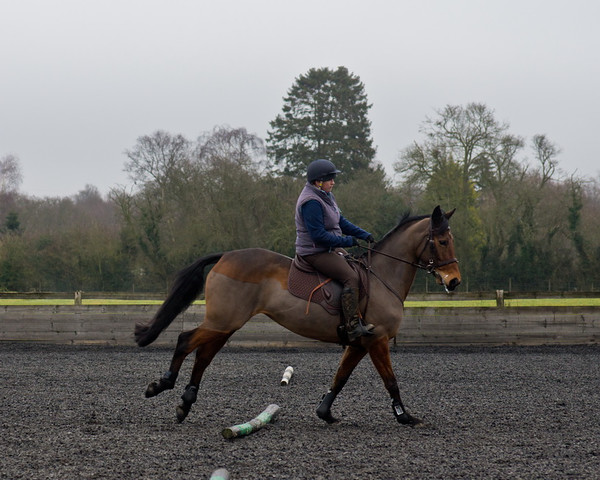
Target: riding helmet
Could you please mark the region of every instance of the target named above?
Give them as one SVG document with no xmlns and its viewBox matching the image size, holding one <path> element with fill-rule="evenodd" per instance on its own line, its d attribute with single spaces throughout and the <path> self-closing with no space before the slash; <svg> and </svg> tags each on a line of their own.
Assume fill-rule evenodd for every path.
<svg viewBox="0 0 600 480">
<path fill-rule="evenodd" d="M 326 181 L 333 179 L 336 175 L 342 171 L 337 170 L 335 166 L 331 161 L 324 159 L 317 159 L 309 164 L 307 168 L 307 179 L 309 183 L 311 183 L 317 180 Z"/>
</svg>

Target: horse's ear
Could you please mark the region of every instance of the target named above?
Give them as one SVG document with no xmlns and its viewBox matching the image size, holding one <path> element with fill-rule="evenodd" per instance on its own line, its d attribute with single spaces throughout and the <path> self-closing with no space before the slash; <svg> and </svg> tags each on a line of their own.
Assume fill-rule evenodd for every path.
<svg viewBox="0 0 600 480">
<path fill-rule="evenodd" d="M 452 216 L 456 209 L 454 209 L 447 213 L 443 211 L 438 204 L 433 211 L 431 218 L 432 224 L 432 228 L 435 230 L 446 230 L 448 227 L 448 219 Z"/>
<path fill-rule="evenodd" d="M 440 225 L 441 221 L 442 223 L 444 213 L 443 212 L 440 206 L 439 205 L 434 208 L 431 218 L 432 222 L 432 226 L 435 228 Z"/>
</svg>

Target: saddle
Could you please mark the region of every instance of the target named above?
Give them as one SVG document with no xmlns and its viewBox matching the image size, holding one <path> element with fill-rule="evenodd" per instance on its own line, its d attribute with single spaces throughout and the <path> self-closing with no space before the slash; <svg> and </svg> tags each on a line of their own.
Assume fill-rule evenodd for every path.
<svg viewBox="0 0 600 480">
<path fill-rule="evenodd" d="M 320 305 L 329 313 L 333 315 L 341 315 L 341 295 L 343 287 L 341 283 L 325 276 L 319 272 L 301 257 L 295 255 L 291 265 L 288 280 L 288 291 L 293 295 L 299 298 L 307 301 L 306 314 L 309 314 L 310 303 L 315 303 Z M 359 302 L 367 295 L 366 287 L 366 271 L 356 259 L 348 255 L 345 255 L 349 264 L 358 274 L 360 279 Z"/>
</svg>

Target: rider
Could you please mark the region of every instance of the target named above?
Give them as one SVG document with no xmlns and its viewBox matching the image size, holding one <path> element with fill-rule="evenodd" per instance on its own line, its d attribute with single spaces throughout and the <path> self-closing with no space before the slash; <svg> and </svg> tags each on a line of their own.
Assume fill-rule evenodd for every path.
<svg viewBox="0 0 600 480">
<path fill-rule="evenodd" d="M 332 192 L 335 177 L 340 172 L 330 160 L 318 159 L 309 164 L 307 170 L 307 183 L 298 197 L 295 216 L 296 232 L 296 254 L 300 256 L 317 270 L 343 284 L 342 297 L 342 311 L 345 322 L 349 343 L 362 336 L 372 335 L 373 324 L 363 325 L 358 314 L 359 286 L 359 277 L 357 272 L 351 268 L 344 256 L 336 252 L 336 248 L 350 247 L 358 244 L 357 238 L 373 242 L 374 238 L 370 233 L 353 224 L 343 217 Z"/>
</svg>

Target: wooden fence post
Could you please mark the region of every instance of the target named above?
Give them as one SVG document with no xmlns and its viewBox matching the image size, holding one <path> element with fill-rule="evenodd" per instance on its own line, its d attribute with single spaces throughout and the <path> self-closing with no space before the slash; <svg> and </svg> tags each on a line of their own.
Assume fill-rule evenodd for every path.
<svg viewBox="0 0 600 480">
<path fill-rule="evenodd" d="M 504 290 L 496 290 L 496 306 L 499 308 L 504 308 Z"/>
</svg>

